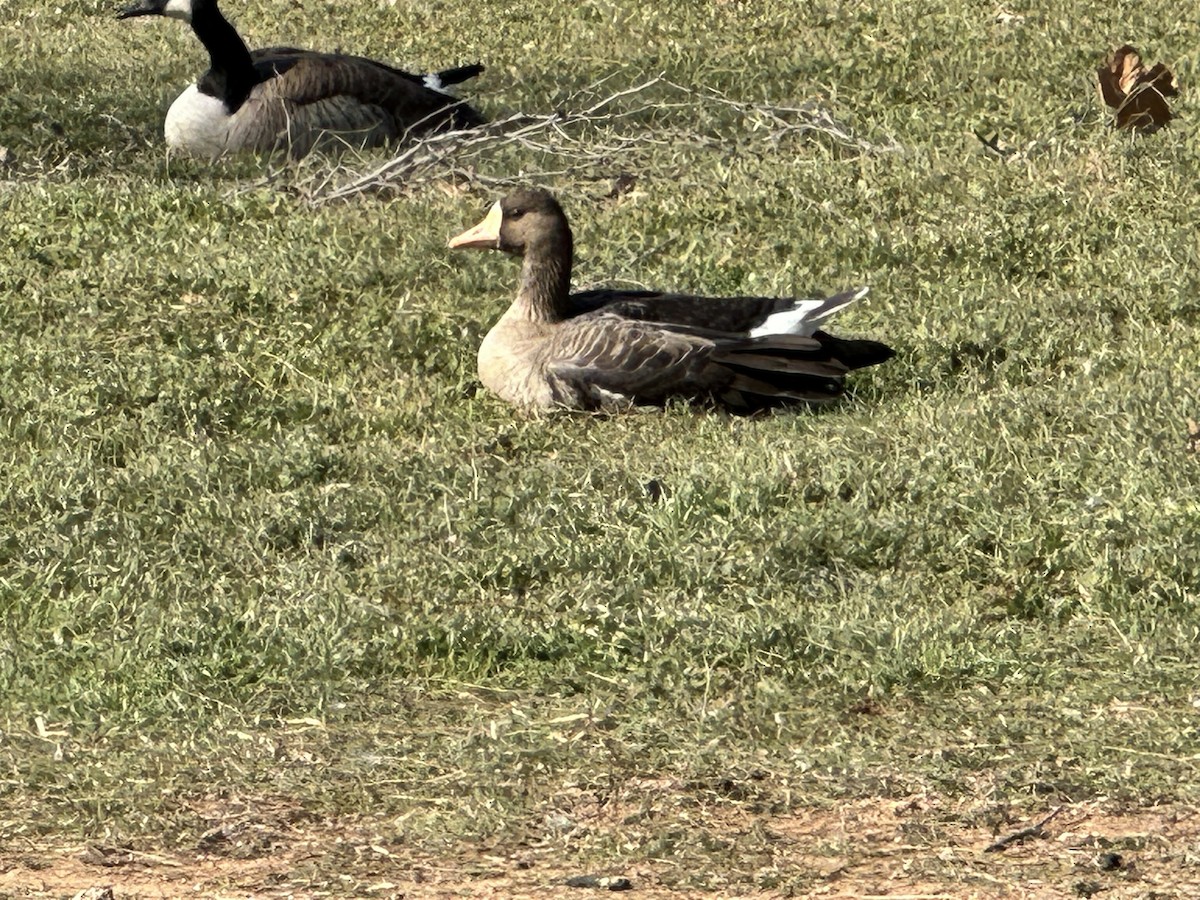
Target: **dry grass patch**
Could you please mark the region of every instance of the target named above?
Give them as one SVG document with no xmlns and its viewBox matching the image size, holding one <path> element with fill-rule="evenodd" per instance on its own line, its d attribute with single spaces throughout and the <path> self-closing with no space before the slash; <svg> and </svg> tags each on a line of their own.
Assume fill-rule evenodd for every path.
<svg viewBox="0 0 1200 900">
<path fill-rule="evenodd" d="M 620 799 L 598 806 L 591 797 L 560 798 L 557 834 L 537 840 L 520 828 L 483 842 L 460 842 L 450 837 L 420 845 L 402 839 L 403 821 L 355 815 L 316 821 L 280 799 L 209 800 L 195 811 L 217 823 L 190 851 L 163 849 L 144 839 L 136 846 L 35 842 L 0 853 L 0 897 L 57 898 L 92 888 L 111 887 L 117 900 L 175 897 L 437 897 L 524 898 L 565 896 L 567 879 L 584 873 L 628 879 L 637 897 L 760 896 L 910 900 L 914 898 L 1039 898 L 1189 898 L 1200 888 L 1199 810 L 1189 806 L 1131 808 L 1103 801 L 1060 806 L 1041 836 L 1014 843 L 1002 852 L 988 853 L 998 835 L 1017 833 L 1046 812 L 980 800 L 956 800 L 929 794 L 903 798 L 866 798 L 828 808 L 802 808 L 783 814 L 732 801 L 707 802 L 668 782 L 644 780 L 625 785 Z M 592 854 L 602 843 L 613 850 L 600 864 Z"/>
</svg>

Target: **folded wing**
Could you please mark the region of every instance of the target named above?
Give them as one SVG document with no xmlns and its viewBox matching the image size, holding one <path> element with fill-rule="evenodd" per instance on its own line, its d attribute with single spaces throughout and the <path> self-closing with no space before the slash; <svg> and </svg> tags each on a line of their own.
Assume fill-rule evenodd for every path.
<svg viewBox="0 0 1200 900">
<path fill-rule="evenodd" d="M 787 335 L 751 339 L 735 335 L 712 336 L 712 332 L 696 333 L 685 327 L 661 323 L 645 323 L 605 314 L 590 316 L 564 323 L 556 332 L 553 357 L 545 366 L 557 403 L 588 408 L 620 402 L 631 404 L 662 404 L 672 397 L 718 402 L 738 408 L 755 409 L 791 399 L 822 403 L 836 398 L 843 390 L 843 376 L 852 368 L 838 358 L 818 339 Z"/>
</svg>

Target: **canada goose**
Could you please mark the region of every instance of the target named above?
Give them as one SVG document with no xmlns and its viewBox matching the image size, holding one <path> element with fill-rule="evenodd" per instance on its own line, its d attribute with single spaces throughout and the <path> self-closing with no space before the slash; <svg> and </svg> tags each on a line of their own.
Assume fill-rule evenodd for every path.
<svg viewBox="0 0 1200 900">
<path fill-rule="evenodd" d="M 714 402 L 733 409 L 749 410 L 798 401 L 825 403 L 841 395 L 847 371 L 884 362 L 895 354 L 892 349 L 876 341 L 838 339 L 815 329 L 818 323 L 866 292 L 854 290 L 823 301 L 774 300 L 769 298 L 710 298 L 648 292 L 592 292 L 571 296 L 572 233 L 560 205 L 545 191 L 523 188 L 496 202 L 481 223 L 449 241 L 450 248 L 498 249 L 523 258 L 518 292 L 513 304 L 486 336 L 478 352 L 478 372 L 484 385 L 510 403 L 529 410 L 560 406 L 589 409 L 663 403 L 674 397 Z"/>
<path fill-rule="evenodd" d="M 220 11 L 216 0 L 140 0 L 118 13 L 120 19 L 157 14 L 187 21 L 210 55 L 211 68 L 175 100 L 167 114 L 164 131 L 168 147 L 193 155 L 214 158 L 226 153 L 244 150 L 262 152 L 286 147 L 296 158 L 309 152 L 324 136 L 356 146 L 374 146 L 412 133 L 480 125 L 484 120 L 475 110 L 442 89 L 480 74 L 482 65 L 471 65 L 426 75 L 414 75 L 364 57 L 307 51 L 289 47 L 273 47 L 251 52 Z"/>
</svg>

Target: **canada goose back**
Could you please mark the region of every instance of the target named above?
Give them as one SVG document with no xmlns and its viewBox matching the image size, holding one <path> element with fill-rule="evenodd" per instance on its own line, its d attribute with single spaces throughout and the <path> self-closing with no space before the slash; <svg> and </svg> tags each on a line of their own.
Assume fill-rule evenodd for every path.
<svg viewBox="0 0 1200 900">
<path fill-rule="evenodd" d="M 168 144 L 173 150 L 208 158 L 240 150 L 263 152 L 284 148 L 300 157 L 319 145 L 373 146 L 428 131 L 475 126 L 484 121 L 477 112 L 447 92 L 445 88 L 479 74 L 483 66 L 471 65 L 418 76 L 366 57 L 309 51 L 290 47 L 270 47 L 251 53 L 220 11 L 215 0 L 140 0 L 120 16 L 163 15 L 188 21 L 210 55 L 210 69 L 172 104 L 163 130 Z"/>
</svg>

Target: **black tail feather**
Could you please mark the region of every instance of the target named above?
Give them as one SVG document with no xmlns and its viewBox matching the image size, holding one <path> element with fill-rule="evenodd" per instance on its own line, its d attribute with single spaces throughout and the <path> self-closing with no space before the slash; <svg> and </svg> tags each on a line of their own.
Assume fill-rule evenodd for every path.
<svg viewBox="0 0 1200 900">
<path fill-rule="evenodd" d="M 762 408 L 796 400 L 812 403 L 825 403 L 837 399 L 843 392 L 844 384 L 841 378 L 785 373 L 744 372 L 736 371 L 722 398 L 730 405 L 749 408 Z"/>
<path fill-rule="evenodd" d="M 476 63 L 444 70 L 434 73 L 436 78 L 443 87 L 461 83 L 481 74 L 486 69 L 482 64 Z"/>
<path fill-rule="evenodd" d="M 821 343 L 828 351 L 830 356 L 845 364 L 850 369 L 857 369 L 879 364 L 896 356 L 896 351 L 882 342 L 863 339 L 841 339 L 822 331 L 814 332 L 813 338 Z"/>
<path fill-rule="evenodd" d="M 486 123 L 487 119 L 465 102 L 458 102 L 450 110 L 450 117 L 447 125 L 454 130 L 459 130 L 477 127 Z"/>
<path fill-rule="evenodd" d="M 811 338 L 786 334 L 719 342 L 709 358 L 727 368 L 733 376 L 727 388 L 732 396 L 740 399 L 734 405 L 751 406 L 769 405 L 785 400 L 799 400 L 811 402 L 826 402 L 837 398 L 843 391 L 845 374 L 854 369 L 880 363 L 895 355 L 892 349 L 877 341 L 840 339 L 818 331 Z"/>
</svg>

